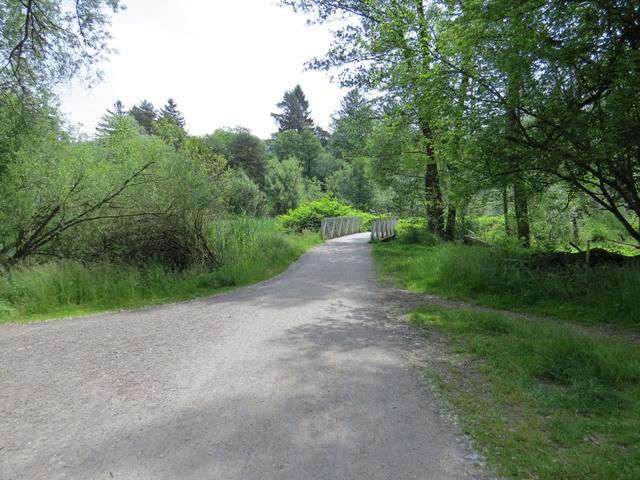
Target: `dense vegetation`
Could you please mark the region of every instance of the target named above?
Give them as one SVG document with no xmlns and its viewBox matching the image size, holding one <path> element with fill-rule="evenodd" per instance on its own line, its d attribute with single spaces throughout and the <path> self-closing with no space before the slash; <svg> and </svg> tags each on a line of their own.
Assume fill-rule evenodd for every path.
<svg viewBox="0 0 640 480">
<path fill-rule="evenodd" d="M 103 261 L 90 263 L 68 260 L 17 266 L 9 275 L 0 278 L 0 322 L 29 320 L 42 317 L 63 316 L 189 299 L 264 280 L 282 271 L 308 249 L 320 241 L 317 234 L 289 235 L 276 220 L 238 217 L 217 221 L 211 224 L 207 233 L 207 242 L 216 253 L 220 266 L 214 269 L 199 264 L 183 270 L 173 269 L 158 263 L 137 266 Z"/>
<path fill-rule="evenodd" d="M 637 311 L 637 299 L 640 294 L 640 264 L 587 266 L 583 263 L 569 265 L 565 267 L 549 266 L 540 263 L 546 256 L 512 248 L 489 248 L 485 247 L 441 244 L 430 245 L 395 242 L 377 245 L 373 251 L 384 277 L 392 279 L 402 287 L 415 292 L 433 293 L 449 298 L 474 301 L 483 305 L 511 310 L 532 312 L 593 324 L 600 323 L 640 329 L 640 318 Z"/>
<path fill-rule="evenodd" d="M 583 248 L 593 239 L 615 245 L 628 244 L 636 250 L 640 239 L 640 137 L 636 134 L 640 127 L 640 43 L 637 2 L 555 1 L 514 2 L 502 0 L 364 1 L 284 0 L 288 4 L 314 21 L 336 25 L 334 43 L 326 56 L 309 62 L 312 68 L 333 70 L 345 85 L 354 86 L 376 97 L 372 104 L 363 99 L 357 90 L 347 97 L 342 115 L 334 126 L 333 141 L 339 151 L 358 152 L 372 174 L 392 186 L 390 199 L 398 213 L 427 215 L 429 231 L 441 238 L 453 239 L 469 232 L 478 216 L 502 216 L 504 233 L 525 245 L 535 244 L 551 248 Z M 594 230 L 592 223 L 607 223 L 608 228 Z M 351 175 L 360 166 L 352 162 Z"/>
<path fill-rule="evenodd" d="M 122 7 L 117 0 L 80 0 L 69 3 L 52 0 L 36 0 L 28 2 L 0 1 L 1 64 L 0 127 L 0 317 L 1 321 L 121 307 L 192 297 L 232 286 L 250 283 L 281 270 L 320 238 L 307 227 L 285 229 L 276 217 L 311 201 L 329 202 L 336 208 L 352 212 L 352 207 L 331 198 L 332 194 L 349 196 L 353 188 L 349 161 L 329 144 L 330 134 L 315 124 L 301 86 L 286 92 L 273 115 L 278 131 L 265 141 L 243 127 L 219 129 L 205 136 L 191 136 L 177 102 L 171 98 L 159 109 L 146 99 L 130 107 L 117 100 L 106 112 L 89 139 L 67 127 L 56 106 L 55 87 L 75 77 L 95 80 L 97 63 L 109 54 L 109 11 L 117 12 Z"/>
</svg>

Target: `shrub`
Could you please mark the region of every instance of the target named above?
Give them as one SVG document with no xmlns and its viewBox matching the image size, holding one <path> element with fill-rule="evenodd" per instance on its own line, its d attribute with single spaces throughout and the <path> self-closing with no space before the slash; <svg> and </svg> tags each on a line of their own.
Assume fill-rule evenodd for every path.
<svg viewBox="0 0 640 480">
<path fill-rule="evenodd" d="M 279 217 L 284 227 L 292 231 L 301 232 L 306 230 L 313 231 L 320 231 L 321 220 L 326 217 L 355 216 L 359 216 L 363 218 L 364 222 L 364 229 L 368 228 L 372 219 L 378 218 L 377 216 L 366 212 L 359 211 L 348 205 L 344 204 L 333 198 L 328 196 L 316 201 L 309 202 L 298 207 Z"/>
<path fill-rule="evenodd" d="M 437 236 L 427 230 L 426 218 L 420 217 L 408 217 L 399 219 L 396 229 L 397 237 L 398 241 L 404 244 L 411 244 L 434 245 L 441 242 L 440 241 Z"/>
<path fill-rule="evenodd" d="M 158 263 L 134 266 L 107 262 L 86 263 L 67 260 L 59 260 L 41 264 L 19 266 L 6 273 L 0 272 L 0 323 L 36 316 L 57 315 L 136 306 L 190 298 L 210 294 L 222 288 L 245 285 L 274 276 L 320 240 L 316 234 L 300 235 L 287 234 L 276 219 L 260 219 L 248 217 L 236 217 L 212 222 L 205 227 L 208 246 L 217 259 L 217 268 L 211 269 L 199 264 L 180 270 Z"/>
</svg>

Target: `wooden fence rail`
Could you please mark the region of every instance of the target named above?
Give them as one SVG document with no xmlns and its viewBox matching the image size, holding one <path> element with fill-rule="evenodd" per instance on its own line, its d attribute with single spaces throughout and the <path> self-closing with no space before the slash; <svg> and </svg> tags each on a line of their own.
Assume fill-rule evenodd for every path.
<svg viewBox="0 0 640 480">
<path fill-rule="evenodd" d="M 387 218 L 389 219 L 373 220 L 371 223 L 371 240 L 384 240 L 395 236 L 395 228 L 397 223 L 397 219 L 393 218 Z"/>
<path fill-rule="evenodd" d="M 363 221 L 362 217 L 327 217 L 322 219 L 321 224 L 321 235 L 323 239 L 330 239 L 361 232 L 363 225 Z"/>
</svg>

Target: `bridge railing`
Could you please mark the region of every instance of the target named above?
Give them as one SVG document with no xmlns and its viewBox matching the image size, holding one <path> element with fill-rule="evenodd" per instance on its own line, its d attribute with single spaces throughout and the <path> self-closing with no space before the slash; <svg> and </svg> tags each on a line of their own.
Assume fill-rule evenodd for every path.
<svg viewBox="0 0 640 480">
<path fill-rule="evenodd" d="M 363 217 L 326 217 L 321 220 L 321 235 L 323 239 L 330 239 L 352 234 L 361 232 L 363 225 Z"/>
<path fill-rule="evenodd" d="M 373 220 L 371 223 L 371 240 L 384 240 L 395 236 L 395 230 L 397 223 L 397 218 L 388 218 L 386 219 Z"/>
</svg>

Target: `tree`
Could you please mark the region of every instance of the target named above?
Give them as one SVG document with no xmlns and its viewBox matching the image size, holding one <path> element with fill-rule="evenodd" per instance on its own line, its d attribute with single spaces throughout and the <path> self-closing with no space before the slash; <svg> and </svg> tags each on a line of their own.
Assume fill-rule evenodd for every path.
<svg viewBox="0 0 640 480">
<path fill-rule="evenodd" d="M 169 122 L 177 125 L 184 130 L 185 125 L 185 121 L 182 113 L 178 110 L 177 103 L 170 97 L 164 107 L 160 110 L 159 115 L 159 121 L 165 120 Z"/>
<path fill-rule="evenodd" d="M 478 58 L 470 73 L 479 100 L 473 104 L 476 116 L 484 118 L 483 128 L 491 128 L 500 122 L 500 113 L 511 112 L 512 127 L 504 137 L 513 147 L 525 152 L 526 162 L 518 162 L 516 173 L 521 177 L 531 171 L 543 176 L 553 176 L 573 190 L 581 192 L 611 213 L 633 238 L 640 243 L 640 226 L 636 220 L 640 214 L 640 139 L 636 132 L 640 129 L 640 103 L 640 36 L 638 32 L 638 11 L 628 2 L 552 2 L 545 4 L 510 6 L 503 1 L 493 0 L 481 8 L 473 2 L 463 2 L 464 10 L 455 25 L 458 39 L 466 46 L 473 43 Z M 513 81 L 519 86 L 514 93 Z"/>
<path fill-rule="evenodd" d="M 356 158 L 339 170 L 333 173 L 327 180 L 327 190 L 335 194 L 338 198 L 346 201 L 359 210 L 367 211 L 372 209 L 374 202 L 375 191 L 374 184 L 367 172 L 367 164 L 366 160 L 362 158 Z"/>
<path fill-rule="evenodd" d="M 0 90 L 4 93 L 10 92 L 22 101 L 32 102 L 37 98 L 47 97 L 50 90 L 56 85 L 80 74 L 87 79 L 91 78 L 95 65 L 106 57 L 111 51 L 109 47 L 110 36 L 107 28 L 110 22 L 109 10 L 115 12 L 121 8 L 119 0 L 77 0 L 70 2 L 59 0 L 33 0 L 17 1 L 3 0 L 0 4 L 0 29 L 2 37 L 0 44 Z M 10 96 L 2 95 L 0 101 L 6 101 Z"/>
<path fill-rule="evenodd" d="M 312 178 L 317 171 L 316 167 L 323 148 L 318 138 L 311 129 L 306 128 L 299 132 L 296 130 L 287 130 L 273 134 L 269 144 L 270 151 L 281 160 L 285 160 L 292 157 L 300 161 L 303 168 L 303 175 L 307 178 Z"/>
<path fill-rule="evenodd" d="M 154 134 L 161 138 L 163 141 L 177 150 L 181 148 L 187 138 L 187 134 L 183 128 L 176 122 L 167 118 L 160 118 L 153 123 L 153 128 Z"/>
<path fill-rule="evenodd" d="M 441 131 L 439 123 L 442 117 L 447 115 L 449 105 L 456 102 L 458 91 L 451 86 L 459 86 L 459 81 L 442 68 L 443 60 L 433 52 L 440 52 L 440 40 L 438 24 L 447 10 L 435 2 L 425 3 L 421 0 L 410 0 L 399 2 L 346 0 L 331 2 L 320 0 L 284 0 L 283 3 L 308 14 L 317 22 L 327 22 L 337 18 L 348 18 L 334 33 L 334 42 L 324 58 L 311 61 L 311 67 L 325 70 L 338 68 L 343 85 L 360 87 L 387 93 L 387 101 L 401 105 L 402 114 L 410 118 L 422 136 L 423 164 L 423 192 L 429 229 L 442 238 L 446 237 L 447 204 L 441 178 L 441 169 L 445 167 L 446 159 L 439 155 L 439 146 Z"/>
<path fill-rule="evenodd" d="M 376 117 L 372 107 L 358 88 L 349 91 L 342 100 L 340 108 L 332 117 L 332 123 L 333 133 L 329 142 L 329 149 L 339 158 L 346 160 L 365 155 L 367 141 L 372 132 Z"/>
<path fill-rule="evenodd" d="M 273 213 L 277 215 L 286 213 L 291 209 L 298 207 L 305 192 L 305 184 L 300 163 L 294 158 L 290 158 L 282 161 L 273 157 L 268 160 L 265 182 L 265 190 L 272 206 Z"/>
<path fill-rule="evenodd" d="M 278 126 L 278 131 L 281 132 L 292 130 L 302 133 L 305 129 L 314 129 L 314 122 L 310 116 L 309 103 L 300 85 L 298 85 L 292 90 L 286 91 L 282 101 L 277 104 L 278 109 L 280 109 L 281 113 L 272 113 L 271 115 L 275 120 Z"/>
<path fill-rule="evenodd" d="M 252 134 L 250 130 L 240 127 L 232 129 L 221 129 L 217 130 L 211 135 L 207 137 L 207 141 L 215 151 L 224 156 L 232 167 L 241 169 L 260 187 L 264 187 L 267 156 L 266 147 L 261 139 Z"/>
<path fill-rule="evenodd" d="M 0 185 L 0 225 L 0 260 L 7 266 L 43 251 L 68 231 L 88 223 L 143 214 L 132 209 L 122 209 L 120 203 L 131 190 L 148 180 L 148 175 L 155 161 L 131 149 L 128 142 L 119 142 L 128 135 L 113 135 L 101 144 L 73 143 L 58 130 L 45 122 L 40 130 L 40 135 L 21 147 L 16 160 L 10 166 Z M 137 131 L 128 129 L 135 136 Z"/>
<path fill-rule="evenodd" d="M 268 199 L 255 182 L 242 170 L 235 170 L 232 175 L 228 184 L 227 205 L 231 212 L 235 214 L 261 216 L 267 213 Z"/>
<path fill-rule="evenodd" d="M 124 104 L 118 99 L 113 105 L 113 109 L 107 109 L 107 112 L 101 118 L 96 129 L 96 131 L 99 136 L 103 135 L 107 135 L 113 132 L 113 125 L 115 117 L 121 117 L 126 115 L 127 113 L 124 107 Z"/>
<path fill-rule="evenodd" d="M 142 100 L 139 104 L 132 107 L 129 113 L 138 123 L 144 129 L 147 134 L 152 135 L 155 133 L 154 124 L 157 118 L 157 113 L 153 104 L 147 100 Z"/>
</svg>

